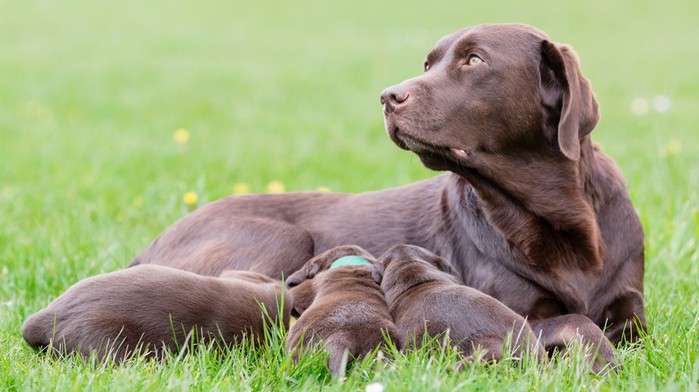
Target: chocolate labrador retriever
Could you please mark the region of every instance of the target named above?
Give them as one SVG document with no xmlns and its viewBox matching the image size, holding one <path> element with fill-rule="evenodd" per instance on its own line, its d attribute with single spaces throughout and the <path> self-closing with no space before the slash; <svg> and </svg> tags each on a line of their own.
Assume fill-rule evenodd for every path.
<svg viewBox="0 0 699 392">
<path fill-rule="evenodd" d="M 471 357 L 478 348 L 487 360 L 500 360 L 503 356 L 503 348 L 510 337 L 510 354 L 520 358 L 528 352 L 540 359 L 545 357 L 544 350 L 525 319 L 492 297 L 462 284 L 451 265 L 444 259 L 425 249 L 412 245 L 396 245 L 380 256 L 377 264 L 382 280 L 381 285 L 391 314 L 402 337 L 403 347 L 421 346 L 425 337 L 433 337 L 447 334 L 451 342 L 460 348 L 462 355 Z"/>
<path fill-rule="evenodd" d="M 339 246 L 309 260 L 302 268 L 287 279 L 293 297 L 299 299 L 294 308 L 300 313 L 300 317 L 291 327 L 288 334 L 287 348 L 296 358 L 302 348 L 321 343 L 329 354 L 328 366 L 334 378 L 344 377 L 346 361 L 360 358 L 385 344 L 387 338 L 395 343 L 399 341 L 397 331 L 388 309 L 383 293 L 373 273 L 375 258 L 360 247 L 353 246 Z M 345 265 L 338 264 L 348 259 L 361 261 L 358 265 L 349 264 Z"/>
<path fill-rule="evenodd" d="M 203 342 L 214 340 L 229 347 L 249 337 L 256 342 L 264 342 L 264 325 L 278 322 L 278 307 L 282 301 L 282 282 L 264 275 L 248 271 L 225 271 L 220 278 L 208 277 L 176 269 L 154 265 L 145 265 L 96 276 L 80 281 L 55 300 L 45 309 L 28 318 L 22 328 L 23 337 L 30 346 L 40 349 L 52 348 L 58 353 L 77 352 L 87 357 L 94 352 L 100 359 L 109 356 L 119 363 L 137 350 L 144 349 L 148 356 L 158 356 L 167 351 L 175 352 L 187 346 L 188 335 L 192 332 Z M 282 321 L 287 328 L 293 300 L 288 293 L 283 300 Z M 264 305 L 266 315 L 259 306 Z"/>
<path fill-rule="evenodd" d="M 213 276 L 225 269 L 249 269 L 277 278 L 294 273 L 308 259 L 340 244 L 356 244 L 377 255 L 398 243 L 417 244 L 449 260 L 465 284 L 496 298 L 516 312 L 531 319 L 550 319 L 544 325 L 553 328 L 567 322 L 561 315 L 582 314 L 595 322 L 613 342 L 636 339 L 645 326 L 643 296 L 644 233 L 617 165 L 591 142 L 589 135 L 599 120 L 598 104 L 570 46 L 554 43 L 546 34 L 528 25 L 501 25 L 480 25 L 460 30 L 440 40 L 425 61 L 424 74 L 387 89 L 381 95 L 388 135 L 399 147 L 414 152 L 428 168 L 451 172 L 400 188 L 357 194 L 296 193 L 277 195 L 250 195 L 224 198 L 200 208 L 169 227 L 131 264 L 161 264 Z"/>
</svg>

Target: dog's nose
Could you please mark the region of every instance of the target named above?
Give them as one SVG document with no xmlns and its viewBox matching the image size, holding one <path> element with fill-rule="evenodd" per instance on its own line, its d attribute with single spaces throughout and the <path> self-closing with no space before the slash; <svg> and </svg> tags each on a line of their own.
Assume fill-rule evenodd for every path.
<svg viewBox="0 0 699 392">
<path fill-rule="evenodd" d="M 385 89 L 381 95 L 381 102 L 385 107 L 386 112 L 393 112 L 396 108 L 400 106 L 406 102 L 410 96 L 407 90 L 399 86 L 394 86 Z"/>
</svg>

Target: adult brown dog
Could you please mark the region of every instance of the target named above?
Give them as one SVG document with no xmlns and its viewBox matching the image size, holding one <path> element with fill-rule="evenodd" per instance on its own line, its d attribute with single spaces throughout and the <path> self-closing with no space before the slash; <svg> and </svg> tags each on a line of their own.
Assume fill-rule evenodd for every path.
<svg viewBox="0 0 699 392">
<path fill-rule="evenodd" d="M 544 349 L 525 320 L 496 299 L 470 287 L 464 286 L 454 274 L 454 270 L 444 259 L 425 249 L 411 245 L 396 245 L 379 257 L 377 266 L 381 267 L 378 274 L 382 276 L 381 286 L 404 347 L 421 346 L 424 338 L 448 334 L 450 341 L 459 347 L 463 356 L 472 357 L 476 349 L 480 349 L 485 359 L 501 360 L 506 343 L 510 339 L 510 353 L 519 358 L 529 353 L 542 360 L 545 356 Z"/>
<path fill-rule="evenodd" d="M 224 269 L 250 269 L 278 278 L 294 273 L 311 257 L 340 244 L 357 244 L 373 254 L 381 254 L 396 243 L 421 245 L 450 261 L 465 284 L 493 296 L 519 314 L 532 319 L 548 319 L 547 327 L 568 322 L 555 317 L 576 312 L 593 320 L 613 342 L 636 338 L 645 325 L 643 298 L 644 232 L 628 195 L 622 175 L 613 161 L 592 144 L 589 135 L 599 120 L 598 106 L 587 80 L 582 76 L 575 53 L 569 46 L 553 43 L 545 33 L 526 25 L 479 25 L 445 36 L 427 56 L 424 74 L 385 90 L 382 95 L 387 133 L 398 146 L 415 152 L 428 168 L 452 172 L 404 187 L 354 195 L 346 194 L 301 193 L 231 197 L 206 205 L 172 225 L 131 263 L 161 264 L 214 276 Z"/>
<path fill-rule="evenodd" d="M 32 347 L 43 349 L 50 347 L 60 353 L 78 352 L 86 357 L 93 353 L 101 359 L 108 356 L 119 362 L 131 355 L 135 350 L 144 349 L 150 357 L 165 353 L 164 348 L 174 353 L 187 346 L 188 333 L 195 333 L 200 343 L 214 340 L 229 347 L 247 338 L 263 343 L 265 325 L 278 322 L 278 304 L 281 304 L 282 286 L 280 281 L 249 271 L 225 271 L 221 278 L 207 277 L 184 271 L 156 265 L 145 265 L 92 277 L 78 282 L 43 310 L 29 317 L 24 324 L 22 330 L 25 341 Z M 292 302 L 290 295 L 285 295 L 282 321 L 288 327 Z M 267 315 L 262 311 L 260 304 L 264 305 Z"/>
<path fill-rule="evenodd" d="M 321 343 L 329 354 L 328 367 L 335 378 L 344 376 L 346 361 L 363 357 L 377 348 L 384 346 L 387 338 L 395 343 L 399 341 L 397 331 L 388 309 L 383 293 L 373 274 L 374 257 L 361 248 L 354 246 L 339 246 L 311 259 L 298 271 L 290 276 L 287 281 L 293 297 L 299 299 L 295 308 L 300 313 L 300 317 L 292 326 L 288 334 L 287 348 L 296 358 L 302 348 Z M 352 266 L 342 266 L 330 269 L 333 262 L 345 256 L 359 256 L 367 260 L 367 264 Z"/>
</svg>

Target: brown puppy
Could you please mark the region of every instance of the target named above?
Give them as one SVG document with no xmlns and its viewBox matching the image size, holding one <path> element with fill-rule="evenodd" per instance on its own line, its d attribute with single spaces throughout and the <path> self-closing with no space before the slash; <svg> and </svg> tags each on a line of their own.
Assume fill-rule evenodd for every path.
<svg viewBox="0 0 699 392">
<path fill-rule="evenodd" d="M 396 144 L 415 153 L 428 168 L 452 172 L 400 188 L 357 194 L 301 193 L 228 197 L 200 208 L 165 230 L 132 264 L 163 264 L 203 274 L 217 275 L 224 269 L 248 269 L 280 278 L 298 270 L 310 258 L 337 245 L 356 244 L 376 255 L 399 243 L 419 245 L 447 259 L 465 284 L 493 296 L 523 317 L 551 320 L 543 325 L 556 329 L 557 316 L 576 313 L 591 319 L 614 342 L 637 338 L 645 324 L 643 299 L 644 233 L 616 164 L 591 143 L 590 134 L 599 119 L 598 104 L 570 46 L 554 43 L 545 33 L 528 25 L 478 25 L 455 32 L 439 41 L 426 58 L 424 73 L 382 92 L 386 131 Z"/>
<path fill-rule="evenodd" d="M 278 322 L 278 304 L 281 304 L 282 288 L 281 282 L 257 273 L 246 271 L 225 271 L 221 278 L 207 277 L 171 268 L 153 265 L 135 267 L 86 279 L 75 284 L 43 310 L 28 318 L 22 328 L 24 340 L 32 347 L 57 349 L 59 353 L 78 352 L 86 357 L 94 352 L 100 359 L 109 356 L 119 363 L 137 349 L 146 349 L 151 356 L 162 354 L 165 350 L 178 351 L 185 346 L 190 332 L 204 342 L 213 340 L 230 347 L 244 338 L 250 338 L 255 342 L 262 342 L 265 325 Z M 292 304 L 291 295 L 285 295 L 282 320 L 287 328 Z M 264 306 L 270 317 L 264 315 L 260 305 Z"/>
<path fill-rule="evenodd" d="M 287 282 L 291 287 L 292 296 L 300 298 L 295 308 L 301 315 L 291 328 L 288 335 L 287 348 L 297 358 L 301 349 L 321 342 L 329 354 L 328 367 L 335 378 L 344 376 L 346 362 L 342 361 L 344 356 L 349 360 L 362 357 L 384 344 L 387 337 L 393 341 L 398 342 L 396 329 L 388 310 L 381 288 L 372 275 L 372 264 L 376 260 L 368 253 L 357 246 L 339 246 L 309 260 L 300 270 L 289 277 Z M 359 256 L 366 260 L 366 264 L 338 266 L 333 262 L 346 260 L 346 256 Z"/>
<path fill-rule="evenodd" d="M 497 300 L 474 289 L 464 286 L 453 273 L 454 271 L 444 259 L 425 249 L 410 245 L 396 245 L 383 254 L 378 261 L 378 265 L 383 267 L 383 277 L 381 285 L 392 316 L 402 337 L 403 346 L 421 346 L 424 338 L 448 334 L 449 339 L 459 347 L 464 356 L 471 357 L 476 348 L 480 348 L 487 359 L 502 359 L 502 350 L 510 333 L 512 354 L 520 358 L 527 350 L 542 360 L 545 356 L 543 348 L 525 320 Z"/>
</svg>

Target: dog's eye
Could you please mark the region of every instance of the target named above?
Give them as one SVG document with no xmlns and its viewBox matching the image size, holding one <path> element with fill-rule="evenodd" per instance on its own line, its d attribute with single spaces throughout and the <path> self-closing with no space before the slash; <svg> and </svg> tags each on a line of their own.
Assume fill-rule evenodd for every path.
<svg viewBox="0 0 699 392">
<path fill-rule="evenodd" d="M 426 60 L 424 63 L 424 72 L 427 72 L 429 68 L 429 64 Z"/>
<path fill-rule="evenodd" d="M 470 54 L 467 60 L 467 65 L 469 65 L 471 66 L 479 64 L 483 62 L 483 61 L 479 56 L 475 55 L 472 54 L 471 56 Z"/>
</svg>

